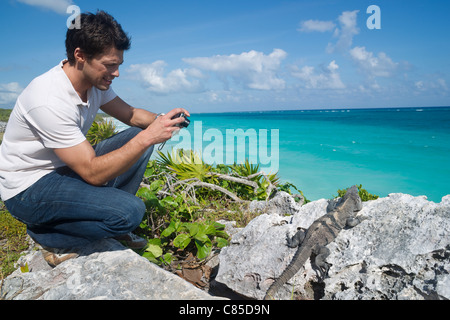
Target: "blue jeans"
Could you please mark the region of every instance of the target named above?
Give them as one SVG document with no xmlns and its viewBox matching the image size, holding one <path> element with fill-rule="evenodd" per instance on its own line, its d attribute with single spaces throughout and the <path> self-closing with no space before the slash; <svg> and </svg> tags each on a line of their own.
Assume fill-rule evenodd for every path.
<svg viewBox="0 0 450 320">
<path fill-rule="evenodd" d="M 34 240 L 43 246 L 54 248 L 77 248 L 82 247 L 96 240 L 113 237 L 129 233 L 138 227 L 145 212 L 145 205 L 139 198 L 135 196 L 143 177 L 147 164 L 154 148 L 150 147 L 145 153 L 127 172 L 112 180 L 102 187 L 93 186 L 87 183 L 77 174 L 67 167 L 60 168 L 42 178 L 26 190 L 4 203 L 13 216 L 27 225 L 27 232 Z M 103 155 L 121 147 L 142 130 L 137 128 L 131 128 L 99 143 L 95 148 L 96 155 Z"/>
</svg>

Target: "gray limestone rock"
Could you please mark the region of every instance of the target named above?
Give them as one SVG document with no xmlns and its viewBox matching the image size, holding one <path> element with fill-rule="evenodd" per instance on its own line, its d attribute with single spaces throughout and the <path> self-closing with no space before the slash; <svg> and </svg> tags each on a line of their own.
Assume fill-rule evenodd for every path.
<svg viewBox="0 0 450 320">
<path fill-rule="evenodd" d="M 81 251 L 78 258 L 69 260 L 52 269 L 45 262 L 40 251 L 32 251 L 22 259 L 22 263 L 28 263 L 31 272 L 23 273 L 18 269 L 5 280 L 0 294 L 4 299 L 25 300 L 179 300 L 208 300 L 216 298 L 190 284 L 181 278 L 154 265 L 131 250 L 124 247 L 117 241 L 109 239 L 96 242 Z"/>
<path fill-rule="evenodd" d="M 356 227 L 340 234 L 336 240 L 327 247 L 332 251 L 327 261 L 333 265 L 329 271 L 329 277 L 325 281 L 325 299 L 450 299 L 450 196 L 443 197 L 441 204 L 427 201 L 425 197 L 414 197 L 403 194 L 391 194 L 389 197 L 366 203 L 360 215 L 370 218 L 363 222 L 361 228 Z"/>
<path fill-rule="evenodd" d="M 287 214 L 292 215 L 298 211 L 301 207 L 304 201 L 296 202 L 293 196 L 283 191 L 278 191 L 273 198 L 268 201 L 252 201 L 249 206 L 249 211 L 255 212 L 259 212 L 271 214 L 277 213 L 278 214 L 283 215 Z"/>
<path fill-rule="evenodd" d="M 293 215 L 280 215 L 276 213 L 260 215 L 249 223 L 246 228 L 237 233 L 232 237 L 229 247 L 223 248 L 219 256 L 220 260 L 218 273 L 215 280 L 226 285 L 231 289 L 244 296 L 255 299 L 262 299 L 272 283 L 281 273 L 286 268 L 296 251 L 287 247 L 286 242 L 286 235 L 294 235 L 298 228 L 307 228 L 315 220 L 326 213 L 328 202 L 323 199 L 298 207 L 298 211 Z M 315 278 L 315 274 L 309 266 L 305 275 L 297 274 L 279 293 L 283 299 L 290 299 L 292 287 L 302 288 L 311 278 Z"/>
<path fill-rule="evenodd" d="M 342 230 L 334 241 L 328 247 L 332 254 L 327 258 L 327 262 L 332 265 L 325 281 L 319 279 L 317 271 L 308 259 L 305 265 L 277 294 L 276 299 L 291 299 L 300 297 L 306 299 L 450 299 L 450 195 L 443 198 L 441 203 L 430 202 L 424 197 L 415 197 L 403 194 L 392 194 L 385 198 L 365 202 L 358 216 L 366 218 L 360 225 L 348 230 Z M 245 228 L 233 236 L 230 246 L 223 249 L 220 255 L 220 264 L 216 281 L 223 283 L 236 292 L 249 298 L 262 299 L 269 286 L 287 266 L 297 250 L 286 246 L 286 236 L 292 236 L 298 228 L 307 228 L 316 219 L 326 213 L 327 201 L 322 199 L 303 206 L 291 216 L 272 214 L 265 214 L 256 218 Z"/>
</svg>

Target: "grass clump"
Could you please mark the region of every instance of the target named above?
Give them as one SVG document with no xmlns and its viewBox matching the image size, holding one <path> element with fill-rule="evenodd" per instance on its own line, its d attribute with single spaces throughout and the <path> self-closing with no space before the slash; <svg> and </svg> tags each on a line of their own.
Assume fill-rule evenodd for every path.
<svg viewBox="0 0 450 320">
<path fill-rule="evenodd" d="M 7 276 L 15 270 L 15 264 L 19 258 L 22 252 L 26 250 L 29 246 L 27 239 L 26 226 L 11 216 L 4 206 L 2 202 L 0 202 L 0 267 L 1 265 L 0 274 L 0 280 Z"/>
</svg>

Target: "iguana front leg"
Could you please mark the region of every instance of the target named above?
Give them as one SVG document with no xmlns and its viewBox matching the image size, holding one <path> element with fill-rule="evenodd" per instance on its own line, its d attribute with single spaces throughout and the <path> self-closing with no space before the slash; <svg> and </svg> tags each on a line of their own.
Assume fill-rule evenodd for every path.
<svg viewBox="0 0 450 320">
<path fill-rule="evenodd" d="M 366 217 L 348 217 L 346 221 L 346 227 L 351 228 L 355 227 L 356 226 L 362 222 L 364 220 L 368 218 Z"/>
<path fill-rule="evenodd" d="M 287 243 L 290 248 L 294 248 L 299 246 L 303 241 L 306 235 L 306 231 L 303 229 L 299 229 L 299 231 L 291 238 L 287 237 Z"/>
</svg>

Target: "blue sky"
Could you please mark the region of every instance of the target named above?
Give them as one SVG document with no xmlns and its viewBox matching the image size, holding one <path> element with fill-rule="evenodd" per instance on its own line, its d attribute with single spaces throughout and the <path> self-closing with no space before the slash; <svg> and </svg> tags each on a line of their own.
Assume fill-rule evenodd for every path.
<svg viewBox="0 0 450 320">
<path fill-rule="evenodd" d="M 420 1 L 380 0 L 278 1 L 270 0 L 182 0 L 151 1 L 133 0 L 124 1 L 50 0 L 2 0 L 0 4 L 0 107 L 13 107 L 16 98 L 32 79 L 58 64 L 65 56 L 64 45 L 68 5 L 77 5 L 82 12 L 104 10 L 113 15 L 132 38 L 132 47 L 125 55 L 125 61 L 120 70 L 121 76 L 112 83 L 116 93 L 133 106 L 161 112 L 180 106 L 194 112 L 213 112 L 300 109 L 450 106 L 450 43 L 448 35 L 450 28 L 450 2 L 441 0 Z M 380 10 L 381 29 L 369 29 L 366 22 L 373 14 L 366 11 L 370 5 L 377 5 Z"/>
</svg>

